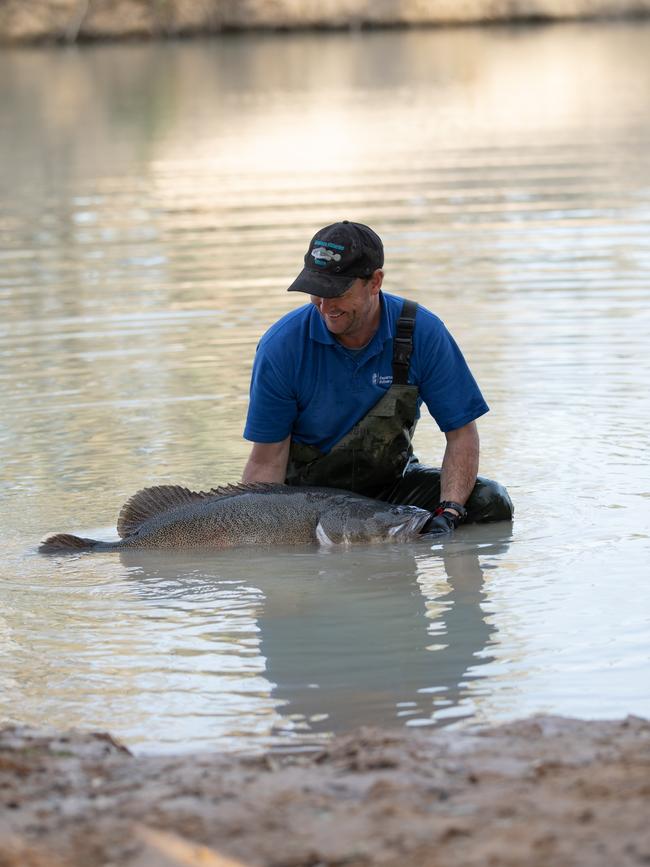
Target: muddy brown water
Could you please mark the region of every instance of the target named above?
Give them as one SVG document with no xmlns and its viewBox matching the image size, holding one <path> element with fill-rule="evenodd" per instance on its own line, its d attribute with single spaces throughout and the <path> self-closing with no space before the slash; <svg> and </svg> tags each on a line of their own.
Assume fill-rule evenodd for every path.
<svg viewBox="0 0 650 867">
<path fill-rule="evenodd" d="M 0 589 L 0 719 L 107 729 L 137 751 L 238 749 L 307 742 L 357 725 L 430 726 L 499 721 L 542 711 L 592 718 L 650 713 L 647 685 L 649 540 L 648 267 L 650 263 L 650 26 L 641 23 L 314 35 L 246 35 L 183 43 L 4 50 L 0 56 L 0 386 L 2 390 L 0 500 L 3 554 Z M 303 299 L 285 293 L 315 227 L 345 217 L 374 225 L 386 240 L 386 289 L 409 295 L 439 313 L 460 342 L 492 408 L 481 424 L 483 473 L 507 484 L 517 507 L 515 524 L 464 528 L 448 544 L 372 547 L 343 551 L 261 549 L 213 555 L 99 555 L 46 560 L 34 552 L 41 537 L 58 530 L 111 539 L 120 505 L 142 485 L 170 482 L 203 488 L 238 479 L 249 447 L 241 439 L 252 356 L 263 329 Z M 439 462 L 444 442 L 433 421 L 423 418 L 416 439 L 420 457 Z"/>
</svg>

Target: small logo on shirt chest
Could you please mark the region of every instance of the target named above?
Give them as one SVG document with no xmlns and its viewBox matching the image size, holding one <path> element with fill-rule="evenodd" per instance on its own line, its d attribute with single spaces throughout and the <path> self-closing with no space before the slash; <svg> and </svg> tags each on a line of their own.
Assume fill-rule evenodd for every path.
<svg viewBox="0 0 650 867">
<path fill-rule="evenodd" d="M 372 376 L 372 384 L 380 386 L 391 386 L 393 377 L 391 375 L 381 375 L 375 372 Z"/>
</svg>

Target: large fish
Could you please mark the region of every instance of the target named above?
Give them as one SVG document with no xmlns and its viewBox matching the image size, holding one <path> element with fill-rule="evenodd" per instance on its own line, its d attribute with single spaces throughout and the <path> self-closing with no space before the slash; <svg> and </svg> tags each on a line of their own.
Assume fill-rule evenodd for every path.
<svg viewBox="0 0 650 867">
<path fill-rule="evenodd" d="M 117 524 L 120 541 L 106 542 L 64 534 L 51 535 L 38 547 L 41 553 L 72 553 L 78 551 L 115 551 L 131 549 L 219 549 L 249 545 L 295 545 L 313 543 L 328 545 L 385 541 L 406 541 L 416 538 L 432 514 L 415 506 L 390 504 L 342 490 L 312 487 L 294 487 L 276 484 L 243 484 L 216 488 L 206 492 L 194 492 L 179 486 L 160 486 L 143 489 L 130 498 L 120 511 Z"/>
</svg>

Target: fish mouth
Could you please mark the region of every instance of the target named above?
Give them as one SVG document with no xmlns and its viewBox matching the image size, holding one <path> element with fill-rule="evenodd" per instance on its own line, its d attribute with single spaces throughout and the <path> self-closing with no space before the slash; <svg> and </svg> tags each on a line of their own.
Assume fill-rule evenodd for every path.
<svg viewBox="0 0 650 867">
<path fill-rule="evenodd" d="M 411 516 L 408 520 L 403 523 L 390 528 L 389 533 L 389 538 L 394 539 L 409 538 L 417 536 L 432 517 L 431 513 L 425 510 L 420 510 L 419 512 Z"/>
</svg>

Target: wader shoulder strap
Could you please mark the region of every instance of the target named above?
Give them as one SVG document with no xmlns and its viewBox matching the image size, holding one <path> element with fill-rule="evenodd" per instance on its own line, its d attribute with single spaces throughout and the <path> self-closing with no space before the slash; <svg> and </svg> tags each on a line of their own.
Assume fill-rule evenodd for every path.
<svg viewBox="0 0 650 867">
<path fill-rule="evenodd" d="M 400 385 L 406 385 L 408 381 L 408 373 L 413 346 L 412 337 L 415 324 L 415 317 L 417 309 L 417 302 L 405 299 L 396 327 L 396 332 L 393 342 L 393 357 L 392 361 L 393 375 L 393 384 Z"/>
</svg>

